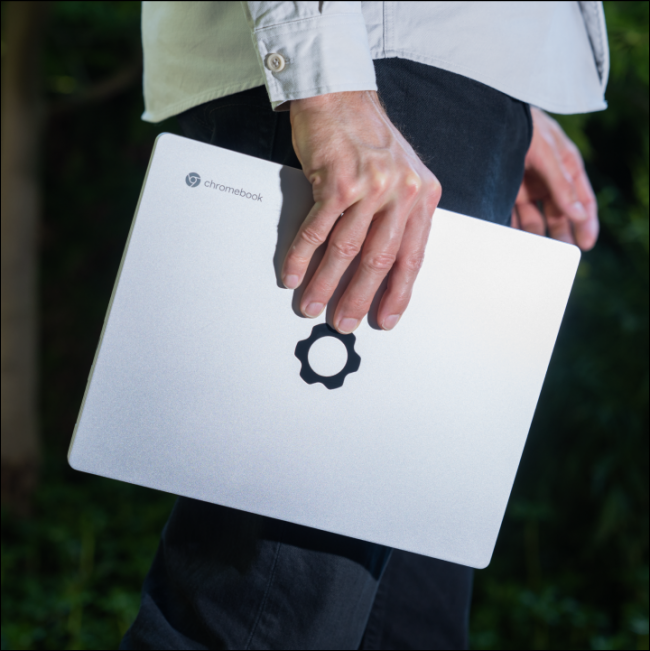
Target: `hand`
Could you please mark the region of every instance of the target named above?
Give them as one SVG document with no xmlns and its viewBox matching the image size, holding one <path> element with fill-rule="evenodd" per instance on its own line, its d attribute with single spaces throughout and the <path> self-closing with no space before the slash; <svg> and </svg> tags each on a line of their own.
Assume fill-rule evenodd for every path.
<svg viewBox="0 0 650 651">
<path fill-rule="evenodd" d="M 304 316 L 315 317 L 321 314 L 334 292 L 344 272 L 361 251 L 360 264 L 336 306 L 332 325 L 344 335 L 355 330 L 370 308 L 371 303 L 383 279 L 389 274 L 387 287 L 379 306 L 376 320 L 382 329 L 389 330 L 395 326 L 408 305 L 415 279 L 422 263 L 433 214 L 441 195 L 440 185 L 386 115 L 374 91 L 339 92 L 291 102 L 290 111 L 294 149 L 313 190 L 315 204 L 302 225 L 284 261 L 281 278 L 286 287 L 293 289 L 303 282 L 309 263 L 317 248 L 329 239 L 323 258 L 302 296 L 300 308 Z"/>
<path fill-rule="evenodd" d="M 531 144 L 525 159 L 524 178 L 516 200 L 512 216 L 512 226 L 535 234 L 544 235 L 547 230 L 552 238 L 577 245 L 584 250 L 589 250 L 595 245 L 599 230 L 596 199 L 585 171 L 582 158 L 576 146 L 566 135 L 556 121 L 539 109 L 531 108 L 533 123 L 533 135 Z M 543 213 L 538 208 L 538 201 L 543 205 Z"/>
</svg>

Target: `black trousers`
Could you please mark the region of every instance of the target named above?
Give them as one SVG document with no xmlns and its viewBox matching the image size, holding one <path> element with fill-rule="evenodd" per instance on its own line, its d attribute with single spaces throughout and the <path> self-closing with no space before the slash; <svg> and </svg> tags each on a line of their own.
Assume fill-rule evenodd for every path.
<svg viewBox="0 0 650 651">
<path fill-rule="evenodd" d="M 466 649 L 472 578 L 471 568 L 180 497 L 164 530 L 156 557 L 144 584 L 140 612 L 120 645 L 127 649 Z M 532 135 L 532 123 L 528 106 L 480 83 L 425 65 L 398 58 L 375 61 L 379 93 L 390 118 L 401 130 L 443 185 L 440 207 L 507 225 L 523 173 L 524 158 Z M 289 113 L 272 113 L 265 89 L 260 87 L 197 106 L 178 117 L 185 136 L 282 164 L 300 167 L 292 147 Z"/>
</svg>

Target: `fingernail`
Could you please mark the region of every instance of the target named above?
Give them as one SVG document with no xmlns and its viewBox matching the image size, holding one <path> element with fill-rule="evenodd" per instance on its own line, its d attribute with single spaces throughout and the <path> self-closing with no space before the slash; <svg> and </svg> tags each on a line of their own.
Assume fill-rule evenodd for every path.
<svg viewBox="0 0 650 651">
<path fill-rule="evenodd" d="M 351 318 L 342 318 L 339 322 L 338 329 L 342 334 L 346 334 L 350 333 L 355 330 L 359 322 L 357 319 Z"/>
<path fill-rule="evenodd" d="M 401 315 L 397 314 L 393 314 L 395 315 L 390 315 L 384 319 L 382 326 L 383 330 L 392 330 L 397 324 L 399 320 Z"/>
<path fill-rule="evenodd" d="M 286 288 L 290 289 L 294 289 L 298 286 L 299 282 L 299 276 L 291 274 L 283 277 L 283 282 Z"/>
<path fill-rule="evenodd" d="M 571 205 L 571 212 L 570 216 L 576 219 L 585 219 L 587 216 L 586 210 L 581 202 L 576 202 Z"/>
<path fill-rule="evenodd" d="M 324 303 L 313 302 L 308 304 L 304 310 L 304 314 L 312 318 L 317 317 L 323 311 L 324 307 Z"/>
</svg>

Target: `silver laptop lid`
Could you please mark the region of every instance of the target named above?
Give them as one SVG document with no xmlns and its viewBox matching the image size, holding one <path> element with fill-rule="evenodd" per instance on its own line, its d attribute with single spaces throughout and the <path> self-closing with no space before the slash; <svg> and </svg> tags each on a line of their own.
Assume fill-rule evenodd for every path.
<svg viewBox="0 0 650 651">
<path fill-rule="evenodd" d="M 71 466 L 80 470 L 480 568 L 489 563 L 580 257 L 576 247 L 439 209 L 435 213 L 425 260 L 409 308 L 394 331 L 384 332 L 373 327 L 372 316 L 349 338 L 333 338 L 322 317 L 313 321 L 296 315 L 296 297 L 276 280 L 287 247 L 312 204 L 311 189 L 302 172 L 166 133 L 157 138 L 68 455 Z"/>
</svg>

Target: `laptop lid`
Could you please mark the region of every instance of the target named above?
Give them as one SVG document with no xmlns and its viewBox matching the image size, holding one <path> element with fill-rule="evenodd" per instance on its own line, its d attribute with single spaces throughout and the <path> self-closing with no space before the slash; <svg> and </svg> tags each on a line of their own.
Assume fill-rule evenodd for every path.
<svg viewBox="0 0 650 651">
<path fill-rule="evenodd" d="M 435 213 L 427 250 L 409 308 L 394 331 L 382 332 L 369 316 L 352 336 L 342 337 L 327 327 L 325 315 L 312 321 L 297 313 L 299 293 L 282 288 L 278 274 L 284 255 L 314 200 L 303 172 L 166 133 L 157 140 L 124 253 L 69 452 L 69 463 L 75 469 L 480 568 L 489 563 L 580 257 L 577 247 L 439 209 Z"/>
</svg>

